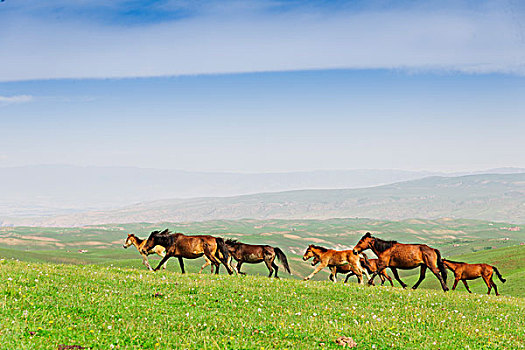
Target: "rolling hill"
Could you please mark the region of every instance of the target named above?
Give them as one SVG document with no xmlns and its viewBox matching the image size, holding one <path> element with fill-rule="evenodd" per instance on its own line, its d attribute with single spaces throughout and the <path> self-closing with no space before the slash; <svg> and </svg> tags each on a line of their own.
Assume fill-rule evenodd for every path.
<svg viewBox="0 0 525 350">
<path fill-rule="evenodd" d="M 360 349 L 461 349 L 525 349 L 523 329 L 525 306 L 525 299 L 506 296 L 469 295 L 464 292 L 446 293 L 425 289 L 414 291 L 388 287 L 372 287 L 323 281 L 278 280 L 259 276 L 244 276 L 180 274 L 169 270 L 153 274 L 141 270 L 109 266 L 83 266 L 31 263 L 0 259 L 0 293 L 4 296 L 0 310 L 0 331 L 3 349 L 335 349 L 342 349 L 335 341 L 341 336 L 352 337 Z"/>
<path fill-rule="evenodd" d="M 430 219 L 443 217 L 476 219 L 517 223 L 525 223 L 525 172 L 516 174 L 489 174 L 454 177 L 432 177 L 380 186 L 357 189 L 304 190 L 225 197 L 161 200 L 143 203 L 114 210 L 94 211 L 40 218 L 10 218 L 3 220 L 8 224 L 43 226 L 80 226 L 94 224 L 146 222 L 183 222 L 225 219 L 233 220 L 246 218 L 259 219 L 323 219 L 343 217 L 364 217 L 388 220 L 401 220 L 411 218 L 421 218 Z"/>
</svg>

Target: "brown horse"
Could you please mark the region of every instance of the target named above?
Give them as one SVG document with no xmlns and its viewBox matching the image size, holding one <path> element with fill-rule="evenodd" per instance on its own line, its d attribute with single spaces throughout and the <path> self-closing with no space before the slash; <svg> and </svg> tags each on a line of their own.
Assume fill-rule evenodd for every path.
<svg viewBox="0 0 525 350">
<path fill-rule="evenodd" d="M 497 297 L 499 295 L 496 284 L 492 281 L 494 271 L 503 284 L 506 282 L 496 267 L 486 264 L 471 264 L 444 259 L 443 260 L 443 264 L 450 270 L 454 272 L 455 280 L 452 290 L 455 290 L 458 283 L 461 280 L 470 294 L 471 292 L 466 280 L 473 280 L 482 277 L 488 288 L 488 293 L 489 295 L 493 286 Z"/>
<path fill-rule="evenodd" d="M 360 284 L 363 284 L 363 274 L 364 272 L 369 279 L 368 271 L 361 266 L 359 256 L 351 250 L 338 251 L 314 245 L 309 245 L 303 256 L 303 260 L 306 261 L 315 256 L 320 262 L 319 266 L 309 275 L 304 278 L 304 280 L 309 280 L 317 273 L 326 267 L 330 267 L 331 272 L 330 278 L 333 282 L 337 282 L 335 276 L 337 272 L 337 267 L 348 265 L 350 270 L 356 275 Z"/>
<path fill-rule="evenodd" d="M 222 238 L 205 235 L 187 236 L 181 233 L 176 233 L 172 234 L 167 228 L 163 231 L 152 231 L 141 251 L 147 251 L 157 245 L 163 246 L 166 250 L 166 254 L 154 271 L 156 271 L 171 257 L 176 257 L 178 258 L 182 273 L 185 273 L 184 267 L 183 258 L 194 259 L 204 256 L 212 262 L 216 269 L 214 273 L 218 274 L 220 263 L 224 264 L 229 274 L 232 274 L 233 272 L 227 263 L 228 255 L 228 249 Z"/>
<path fill-rule="evenodd" d="M 373 273 L 372 278 L 369 283 L 373 282 L 374 277 L 388 267 L 393 273 L 397 281 L 401 284 L 404 289 L 408 286 L 400 280 L 397 269 L 413 269 L 421 266 L 420 274 L 420 278 L 412 288 L 416 289 L 425 277 L 426 269 L 429 268 L 440 281 L 442 288 L 445 292 L 449 290 L 446 284 L 446 280 L 447 276 L 445 267 L 442 261 L 440 251 L 423 244 L 402 244 L 395 241 L 387 241 L 371 236 L 370 232 L 367 232 L 353 249 L 356 254 L 370 248 L 378 257 L 377 266 L 377 271 Z"/>
<path fill-rule="evenodd" d="M 132 245 L 134 245 L 141 255 L 143 259 L 143 263 L 149 270 L 153 270 L 148 260 L 148 255 L 155 254 L 159 255 L 162 259 L 166 255 L 164 247 L 160 246 L 155 246 L 151 249 L 147 251 L 143 251 L 141 250 L 144 245 L 147 241 L 137 237 L 133 234 L 129 234 L 123 246 L 126 249 Z M 166 264 L 164 262 L 163 269 L 166 269 Z"/>
<path fill-rule="evenodd" d="M 275 278 L 278 278 L 278 267 L 274 262 L 276 258 L 281 262 L 288 273 L 291 274 L 287 259 L 285 255 L 281 249 L 267 245 L 257 245 L 245 244 L 233 239 L 227 239 L 226 242 L 230 256 L 230 264 L 233 257 L 237 262 L 237 267 L 232 267 L 237 273 L 245 275 L 240 271 L 243 263 L 247 263 L 254 264 L 264 262 L 269 270 L 269 277 L 271 277 L 275 269 Z"/>
<path fill-rule="evenodd" d="M 374 273 L 377 269 L 377 259 L 368 259 L 366 254 L 362 253 L 360 259 L 361 266 L 365 268 L 369 274 Z M 333 277 L 336 277 L 337 273 L 347 274 L 346 278 L 344 283 L 347 283 L 349 278 L 356 275 L 351 271 L 349 263 L 348 265 L 337 266 L 336 271 L 336 275 Z M 384 285 L 385 280 L 388 280 L 393 287 L 392 279 L 388 275 L 384 269 L 379 276 L 381 280 L 381 285 Z M 315 257 L 314 258 L 311 265 L 314 266 L 320 262 L 319 258 Z M 332 280 L 332 274 L 328 277 Z"/>
</svg>

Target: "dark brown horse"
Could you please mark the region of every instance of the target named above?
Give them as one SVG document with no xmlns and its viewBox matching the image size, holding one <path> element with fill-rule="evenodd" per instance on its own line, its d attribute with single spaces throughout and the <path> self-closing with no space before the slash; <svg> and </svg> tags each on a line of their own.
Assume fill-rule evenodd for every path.
<svg viewBox="0 0 525 350">
<path fill-rule="evenodd" d="M 445 292 L 449 290 L 446 284 L 446 280 L 447 276 L 445 267 L 442 261 L 440 251 L 423 244 L 402 244 L 395 241 L 386 241 L 372 236 L 368 231 L 360 240 L 354 248 L 355 254 L 360 253 L 365 250 L 370 249 L 378 256 L 377 267 L 377 271 L 373 273 L 372 278 L 369 282 L 370 284 L 377 274 L 381 273 L 386 267 L 390 268 L 396 279 L 405 289 L 407 286 L 399 277 L 397 269 L 413 269 L 421 266 L 420 274 L 420 278 L 412 288 L 416 289 L 425 278 L 426 269 L 429 268 L 440 281 L 442 288 Z"/>
<path fill-rule="evenodd" d="M 303 260 L 305 261 L 313 257 L 318 259 L 320 262 L 319 266 L 309 275 L 303 279 L 308 280 L 325 267 L 329 267 L 331 271 L 330 279 L 334 282 L 336 282 L 336 275 L 337 267 L 348 265 L 350 270 L 358 277 L 358 283 L 363 284 L 363 273 L 369 278 L 368 271 L 361 266 L 359 256 L 351 250 L 338 251 L 314 245 L 309 245 L 303 256 Z"/>
<path fill-rule="evenodd" d="M 285 255 L 281 249 L 267 245 L 257 245 L 245 244 L 233 239 L 227 239 L 226 242 L 230 256 L 230 264 L 233 257 L 237 262 L 237 267 L 232 266 L 237 273 L 245 275 L 240 271 L 243 263 L 247 263 L 254 264 L 264 262 L 269 270 L 269 277 L 271 277 L 275 269 L 275 278 L 278 278 L 278 267 L 274 262 L 276 258 L 282 263 L 286 271 L 291 274 L 287 259 Z"/>
<path fill-rule="evenodd" d="M 166 250 L 166 254 L 154 271 L 156 271 L 171 257 L 176 257 L 178 258 L 182 273 L 185 273 L 184 267 L 183 258 L 194 259 L 204 256 L 211 261 L 216 268 L 215 274 L 218 274 L 220 263 L 224 264 L 228 272 L 232 274 L 233 272 L 227 263 L 228 255 L 228 249 L 222 238 L 205 235 L 187 236 L 181 233 L 172 233 L 167 229 L 163 231 L 152 231 L 141 251 L 148 251 L 153 247 L 158 245 L 163 246 Z"/>
<path fill-rule="evenodd" d="M 503 284 L 506 282 L 496 267 L 486 264 L 471 264 L 444 259 L 443 260 L 444 265 L 454 273 L 455 281 L 452 290 L 455 290 L 458 283 L 461 280 L 470 294 L 471 292 L 466 280 L 473 280 L 482 277 L 488 288 L 488 293 L 489 295 L 493 286 L 497 296 L 499 295 L 496 284 L 492 281 L 494 271 Z"/>
<path fill-rule="evenodd" d="M 360 259 L 361 266 L 367 270 L 369 274 L 373 274 L 377 269 L 377 259 L 368 259 L 366 254 L 362 253 Z M 332 277 L 336 278 L 338 273 L 347 274 L 344 283 L 347 283 L 349 278 L 356 275 L 352 272 L 349 264 L 346 265 L 337 266 L 335 276 L 330 275 L 329 277 L 332 281 Z M 387 279 L 393 287 L 392 279 L 388 275 L 384 269 L 379 276 L 381 280 L 381 284 L 382 286 Z M 314 266 L 320 262 L 319 258 L 315 257 L 314 258 L 311 265 Z"/>
</svg>

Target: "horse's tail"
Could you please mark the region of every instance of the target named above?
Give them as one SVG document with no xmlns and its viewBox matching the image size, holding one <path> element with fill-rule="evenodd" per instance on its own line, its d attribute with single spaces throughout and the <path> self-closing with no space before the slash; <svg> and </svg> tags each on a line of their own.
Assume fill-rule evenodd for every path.
<svg viewBox="0 0 525 350">
<path fill-rule="evenodd" d="M 440 252 L 438 249 L 434 249 L 435 253 L 436 251 L 437 259 L 437 265 L 439 269 L 444 282 L 446 283 L 447 279 L 447 273 L 446 268 L 442 260 Z"/>
<path fill-rule="evenodd" d="M 228 261 L 229 254 L 228 249 L 225 242 L 223 238 L 219 237 L 214 238 L 216 239 L 217 246 L 218 248 L 215 254 L 217 258 L 225 263 Z M 222 257 L 221 257 L 219 253 L 223 254 L 222 255 Z"/>
<path fill-rule="evenodd" d="M 498 270 L 495 266 L 492 266 L 493 269 L 497 276 L 501 281 L 503 283 L 507 282 L 506 281 L 506 279 L 504 279 Z"/>
<path fill-rule="evenodd" d="M 290 268 L 288 264 L 287 258 L 284 253 L 280 248 L 276 247 L 274 247 L 274 250 L 279 261 L 281 262 L 288 273 L 291 274 L 291 272 Z"/>
</svg>

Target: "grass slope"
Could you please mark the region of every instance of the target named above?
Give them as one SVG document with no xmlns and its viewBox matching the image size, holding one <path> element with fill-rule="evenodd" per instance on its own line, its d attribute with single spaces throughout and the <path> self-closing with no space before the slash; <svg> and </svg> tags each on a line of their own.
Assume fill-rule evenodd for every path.
<svg viewBox="0 0 525 350">
<path fill-rule="evenodd" d="M 525 301 L 519 298 L 437 292 L 428 290 L 408 291 L 397 288 L 370 287 L 310 281 L 278 280 L 254 276 L 201 275 L 166 272 L 151 274 L 141 270 L 112 267 L 43 264 L 0 260 L 0 332 L 2 349 L 55 349 L 62 345 L 88 347 L 92 349 L 292 349 L 339 348 L 333 341 L 340 335 L 351 336 L 361 349 L 373 348 L 382 349 L 456 349 L 460 348 L 493 349 L 517 349 L 525 347 Z"/>
</svg>

